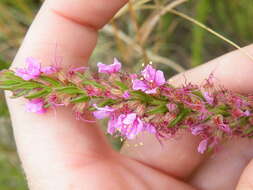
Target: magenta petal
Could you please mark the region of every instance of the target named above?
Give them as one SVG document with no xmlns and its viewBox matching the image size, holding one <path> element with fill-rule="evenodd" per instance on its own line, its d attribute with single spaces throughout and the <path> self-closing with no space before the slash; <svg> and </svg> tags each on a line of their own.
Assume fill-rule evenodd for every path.
<svg viewBox="0 0 253 190">
<path fill-rule="evenodd" d="M 35 79 L 41 74 L 41 69 L 40 62 L 33 58 L 30 57 L 26 59 L 27 67 L 26 69 L 22 68 L 17 69 L 15 73 L 18 76 L 24 79 L 24 80 L 28 80 Z"/>
<path fill-rule="evenodd" d="M 138 79 L 136 78 L 138 77 L 137 74 L 131 74 L 129 75 L 131 79 L 132 80 Z"/>
<path fill-rule="evenodd" d="M 201 141 L 198 147 L 198 152 L 202 154 L 206 151 L 208 143 L 208 139 L 205 139 Z"/>
<path fill-rule="evenodd" d="M 231 127 L 230 129 L 229 125 L 225 124 L 220 124 L 219 127 L 221 130 L 227 133 L 231 133 Z"/>
<path fill-rule="evenodd" d="M 41 73 L 41 65 L 39 61 L 33 58 L 30 57 L 26 59 L 26 63 L 28 64 L 27 69 L 27 73 L 32 76 L 36 77 L 40 75 Z"/>
<path fill-rule="evenodd" d="M 121 70 L 121 66 L 122 66 L 118 59 L 116 58 L 114 58 L 114 61 L 112 65 L 110 65 L 114 68 L 113 69 L 114 74 L 115 72 L 119 72 Z"/>
<path fill-rule="evenodd" d="M 143 122 L 138 118 L 139 119 L 135 120 L 134 125 L 133 123 L 132 130 L 127 134 L 127 138 L 130 139 L 134 139 L 143 129 Z"/>
<path fill-rule="evenodd" d="M 214 99 L 208 92 L 204 92 L 203 95 L 205 99 L 208 103 L 208 104 L 212 105 L 214 101 Z"/>
<path fill-rule="evenodd" d="M 197 135 L 199 135 L 203 130 L 204 129 L 202 125 L 198 125 L 191 128 L 191 133 L 196 136 Z"/>
<path fill-rule="evenodd" d="M 123 123 L 124 124 L 129 125 L 127 124 L 132 124 L 136 118 L 136 113 L 132 113 L 130 114 L 126 114 L 128 115 L 124 118 Z"/>
<path fill-rule="evenodd" d="M 120 129 L 123 124 L 123 121 L 126 116 L 125 114 L 122 114 L 118 116 L 116 125 L 118 129 L 119 128 Z"/>
<path fill-rule="evenodd" d="M 130 97 L 130 93 L 127 91 L 125 91 L 122 96 L 123 98 L 128 99 Z"/>
<path fill-rule="evenodd" d="M 145 91 L 147 95 L 148 94 L 155 94 L 157 92 L 157 88 L 152 88 L 154 89 L 150 89 Z"/>
<path fill-rule="evenodd" d="M 132 81 L 133 85 L 132 86 L 133 90 L 140 90 L 144 91 L 148 89 L 147 85 L 141 80 L 136 79 Z"/>
<path fill-rule="evenodd" d="M 176 110 L 177 109 L 177 105 L 174 103 L 170 103 L 166 104 L 167 109 L 168 107 L 169 112 L 172 112 Z"/>
<path fill-rule="evenodd" d="M 109 121 L 108 123 L 107 132 L 112 135 L 115 133 L 116 129 L 116 123 L 117 119 L 116 121 L 114 117 L 112 117 Z"/>
<path fill-rule="evenodd" d="M 94 110 L 93 115 L 96 119 L 103 119 L 107 117 L 109 117 L 110 113 L 109 113 L 106 111 L 95 111 Z"/>
<path fill-rule="evenodd" d="M 249 110 L 247 110 L 244 112 L 244 116 L 250 116 L 251 114 Z"/>
<path fill-rule="evenodd" d="M 20 68 L 15 71 L 15 75 L 18 76 L 27 81 L 33 78 L 33 76 L 29 75 L 26 71 L 25 69 L 21 68 Z"/>
<path fill-rule="evenodd" d="M 108 107 L 110 106 L 106 106 L 101 108 L 97 107 L 97 106 L 96 104 L 92 105 L 98 110 L 93 112 L 93 116 L 98 119 L 103 119 L 110 116 L 110 115 L 114 110 L 115 109 Z"/>
<path fill-rule="evenodd" d="M 108 68 L 107 65 L 104 64 L 99 62 L 98 64 L 97 62 L 98 72 L 103 73 L 107 73 L 108 72 Z"/>
<path fill-rule="evenodd" d="M 146 80 L 150 82 L 153 82 L 155 79 L 156 71 L 151 65 L 147 65 L 143 71 L 141 72 L 143 76 L 145 79 Z"/>
<path fill-rule="evenodd" d="M 155 79 L 155 83 L 157 86 L 161 86 L 161 85 L 165 84 L 166 80 L 165 82 L 165 78 L 164 75 L 162 71 L 158 70 L 157 72 L 156 70 Z"/>
<path fill-rule="evenodd" d="M 26 108 L 28 112 L 36 113 L 38 114 L 42 114 L 46 112 L 46 109 L 44 107 L 44 101 L 41 99 L 34 99 L 30 101 L 26 104 Z"/>
<path fill-rule="evenodd" d="M 156 132 L 156 131 L 155 127 L 151 124 L 146 124 L 145 127 L 145 131 L 150 132 L 148 133 L 155 134 Z"/>
<path fill-rule="evenodd" d="M 136 135 L 140 133 L 143 129 L 144 125 L 141 119 L 139 117 L 136 122 L 137 122 L 136 131 Z"/>
<path fill-rule="evenodd" d="M 104 63 L 99 63 L 97 64 L 98 68 L 98 72 L 103 73 L 110 74 L 115 73 L 120 71 L 121 67 L 121 64 L 115 57 L 114 62 L 114 63 L 110 65 L 102 64 Z"/>
</svg>

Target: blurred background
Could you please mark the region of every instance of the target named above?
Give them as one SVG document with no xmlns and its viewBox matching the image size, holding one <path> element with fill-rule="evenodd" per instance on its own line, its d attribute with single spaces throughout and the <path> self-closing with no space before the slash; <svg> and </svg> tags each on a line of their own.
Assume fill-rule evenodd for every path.
<svg viewBox="0 0 253 190">
<path fill-rule="evenodd" d="M 90 65 L 99 61 L 110 62 L 114 56 L 119 58 L 124 64 L 125 71 L 138 71 L 143 62 L 153 61 L 156 66 L 165 71 L 168 78 L 172 75 L 198 65 L 234 49 L 231 45 L 218 38 L 196 24 L 191 22 L 185 18 L 184 14 L 204 24 L 225 37 L 233 41 L 240 46 L 244 46 L 253 42 L 253 26 L 252 22 L 253 14 L 253 0 L 175 0 L 131 0 L 100 33 L 98 45 L 90 61 Z M 43 0 L 0 0 L 0 70 L 7 68 L 11 62 L 26 32 Z M 17 155 L 7 108 L 4 99 L 3 92 L 0 91 L 0 190 L 27 190 L 27 185 Z"/>
</svg>

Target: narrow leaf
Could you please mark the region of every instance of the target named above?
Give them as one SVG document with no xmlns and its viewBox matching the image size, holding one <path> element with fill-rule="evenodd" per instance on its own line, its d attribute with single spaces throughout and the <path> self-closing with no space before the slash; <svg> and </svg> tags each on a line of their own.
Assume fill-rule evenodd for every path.
<svg viewBox="0 0 253 190">
<path fill-rule="evenodd" d="M 74 86 L 67 86 L 65 87 L 59 87 L 55 89 L 57 92 L 69 94 L 82 94 L 86 93 L 82 90 Z"/>
<path fill-rule="evenodd" d="M 160 105 L 162 106 L 157 106 L 157 107 L 145 113 L 150 115 L 153 114 L 164 113 L 168 111 L 167 107 L 165 106 L 167 105 Z"/>
<path fill-rule="evenodd" d="M 60 82 L 50 77 L 46 76 L 40 76 L 40 77 L 42 80 L 47 82 L 54 86 L 59 86 L 60 84 Z"/>
<path fill-rule="evenodd" d="M 96 105 L 99 107 L 103 107 L 114 104 L 118 101 L 117 100 L 109 99 L 108 99 Z M 90 106 L 89 111 L 93 111 L 97 109 L 93 107 L 91 107 Z"/>
<path fill-rule="evenodd" d="M 86 80 L 82 82 L 84 83 L 82 84 L 86 85 L 90 85 L 98 88 L 104 89 L 106 88 L 102 85 L 94 81 Z"/>
<path fill-rule="evenodd" d="M 249 134 L 253 132 L 253 126 L 250 126 L 246 131 L 245 129 L 244 134 Z"/>
<path fill-rule="evenodd" d="M 153 100 L 153 99 L 150 95 L 146 94 L 143 92 L 139 90 L 140 91 L 133 91 L 129 93 L 134 96 L 134 97 L 143 101 L 144 102 L 149 103 L 147 102 L 152 102 Z"/>
<path fill-rule="evenodd" d="M 123 82 L 119 81 L 115 81 L 115 84 L 123 91 L 128 90 L 127 84 L 126 86 Z"/>
<path fill-rule="evenodd" d="M 74 97 L 71 101 L 71 103 L 78 103 L 87 102 L 90 98 L 88 96 L 84 95 L 83 96 L 79 96 L 75 98 Z"/>
<path fill-rule="evenodd" d="M 10 97 L 12 98 L 16 98 L 21 97 L 29 93 L 31 91 L 29 90 L 22 90 L 18 92 L 16 92 Z"/>
<path fill-rule="evenodd" d="M 181 111 L 173 121 L 171 121 L 171 124 L 170 122 L 169 127 L 173 127 L 184 119 L 190 112 L 190 110 L 186 108 L 182 109 Z"/>
<path fill-rule="evenodd" d="M 47 95 L 51 92 L 51 89 L 45 88 L 47 89 L 43 89 L 38 91 L 34 93 L 28 94 L 30 95 L 25 96 L 25 98 L 30 99 L 39 98 L 43 97 Z"/>
</svg>

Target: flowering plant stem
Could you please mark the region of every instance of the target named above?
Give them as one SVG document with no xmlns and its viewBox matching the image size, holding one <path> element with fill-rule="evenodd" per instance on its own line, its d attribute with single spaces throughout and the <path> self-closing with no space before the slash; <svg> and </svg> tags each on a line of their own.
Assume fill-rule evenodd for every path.
<svg viewBox="0 0 253 190">
<path fill-rule="evenodd" d="M 189 83 L 181 87 L 175 87 L 165 81 L 164 75 L 162 71 L 154 69 L 151 65 L 147 65 L 145 69 L 139 74 L 129 74 L 120 72 L 121 64 L 117 59 L 114 59 L 114 63 L 110 65 L 106 65 L 102 63 L 98 63 L 98 73 L 91 73 L 87 67 L 73 68 L 68 70 L 62 69 L 58 65 L 53 65 L 46 67 L 41 67 L 41 63 L 37 60 L 33 58 L 27 58 L 27 68 L 19 68 L 15 70 L 5 70 L 0 73 L 0 89 L 12 91 L 12 98 L 23 97 L 28 100 L 26 107 L 27 111 L 41 114 L 45 113 L 48 109 L 71 105 L 76 119 L 86 122 L 95 122 L 85 119 L 85 110 L 92 112 L 95 118 L 100 119 L 109 118 L 107 132 L 114 136 L 120 136 L 124 139 L 135 139 L 141 132 L 146 131 L 156 136 L 159 141 L 170 138 L 176 135 L 179 130 L 188 130 L 193 136 L 198 136 L 202 139 L 198 147 L 199 153 L 204 153 L 206 150 L 215 148 L 225 140 L 235 136 L 249 138 L 253 137 L 253 120 L 252 116 L 253 104 L 253 96 L 249 95 L 245 96 L 232 92 L 223 88 L 215 87 L 213 82 L 214 78 L 211 76 L 200 86 Z"/>
</svg>

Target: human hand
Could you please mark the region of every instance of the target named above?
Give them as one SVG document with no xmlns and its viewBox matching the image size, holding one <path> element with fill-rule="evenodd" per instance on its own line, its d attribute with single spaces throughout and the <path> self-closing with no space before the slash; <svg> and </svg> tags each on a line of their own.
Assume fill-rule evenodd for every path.
<svg viewBox="0 0 253 190">
<path fill-rule="evenodd" d="M 40 116 L 25 112 L 22 100 L 7 99 L 12 119 L 17 146 L 29 184 L 30 189 L 43 190 L 59 189 L 63 190 L 94 189 L 166 189 L 187 190 L 198 188 L 210 190 L 218 189 L 229 190 L 234 189 L 241 174 L 241 179 L 238 186 L 238 190 L 253 189 L 253 163 L 251 162 L 244 171 L 242 171 L 253 155 L 253 151 L 250 147 L 253 143 L 249 140 L 235 139 L 225 144 L 221 151 L 212 156 L 199 154 L 196 150 L 200 140 L 185 133 L 177 140 L 166 141 L 162 147 L 151 135 L 143 134 L 135 141 L 127 142 L 131 144 L 143 142 L 144 146 L 137 147 L 133 146 L 128 147 L 124 146 L 121 154 L 112 150 L 98 126 L 94 124 L 83 123 L 75 120 L 70 111 L 64 108 L 59 108 L 56 114 L 52 111 Z M 110 2 L 103 0 L 46 0 L 31 27 L 11 67 L 22 67 L 26 57 L 31 56 L 41 59 L 43 63 L 49 63 L 56 42 L 58 46 L 58 53 L 63 56 L 62 66 L 66 67 L 82 65 L 87 61 L 95 46 L 97 37 L 97 32 L 128 0 L 110 0 Z M 179 85 L 186 80 L 199 83 L 208 77 L 211 72 L 215 69 L 214 75 L 229 89 L 244 93 L 249 93 L 253 91 L 253 84 L 249 82 L 250 77 L 253 72 L 253 62 L 239 52 L 235 51 L 204 65 L 180 75 L 176 76 L 171 80 L 174 85 Z M 248 46 L 245 50 L 253 52 L 253 46 Z"/>
</svg>

